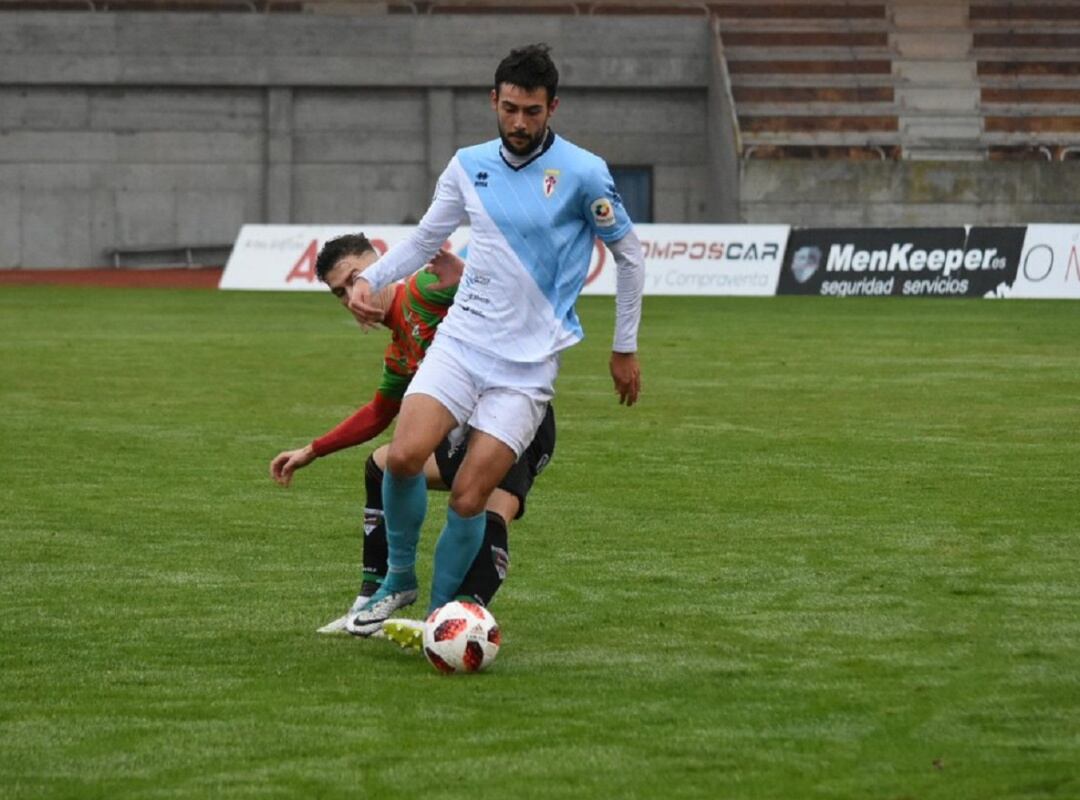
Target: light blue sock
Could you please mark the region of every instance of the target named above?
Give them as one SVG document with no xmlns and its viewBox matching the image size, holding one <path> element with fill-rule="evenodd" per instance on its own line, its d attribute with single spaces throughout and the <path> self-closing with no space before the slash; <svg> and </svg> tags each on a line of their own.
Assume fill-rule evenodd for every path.
<svg viewBox="0 0 1080 800">
<path fill-rule="evenodd" d="M 449 507 L 446 524 L 436 544 L 434 556 L 434 572 L 428 613 L 453 599 L 483 543 L 486 521 L 486 511 L 471 517 L 462 517 Z"/>
<path fill-rule="evenodd" d="M 422 524 L 426 513 L 427 499 L 427 487 L 423 473 L 411 477 L 397 478 L 388 468 L 384 473 L 382 489 L 385 523 L 388 546 L 388 572 L 383 587 L 389 593 L 417 588 L 417 582 L 415 570 L 416 553 Z"/>
</svg>

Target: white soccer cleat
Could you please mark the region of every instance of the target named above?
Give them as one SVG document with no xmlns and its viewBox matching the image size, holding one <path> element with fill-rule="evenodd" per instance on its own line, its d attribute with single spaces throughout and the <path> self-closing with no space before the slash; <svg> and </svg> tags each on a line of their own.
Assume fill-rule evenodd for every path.
<svg viewBox="0 0 1080 800">
<path fill-rule="evenodd" d="M 330 634 L 347 633 L 346 628 L 350 615 L 346 614 L 336 619 L 317 629 L 317 633 L 322 634 Z"/>
<path fill-rule="evenodd" d="M 382 629 L 385 638 L 397 644 L 404 649 L 420 652 L 423 647 L 423 640 L 425 625 L 424 621 L 404 618 L 390 618 L 383 622 Z"/>
<path fill-rule="evenodd" d="M 381 590 L 373 596 L 355 613 L 351 613 L 346 625 L 346 629 L 349 633 L 357 636 L 368 637 L 376 634 L 381 631 L 382 624 L 387 620 L 394 611 L 412 604 L 416 601 L 418 594 L 416 589 L 394 592 Z"/>
<path fill-rule="evenodd" d="M 344 615 L 335 619 L 318 629 L 316 633 L 325 634 L 330 634 L 347 633 L 347 626 L 349 619 L 357 613 L 368 601 L 374 592 L 369 590 L 370 594 L 358 594 L 351 606 L 348 612 Z"/>
</svg>

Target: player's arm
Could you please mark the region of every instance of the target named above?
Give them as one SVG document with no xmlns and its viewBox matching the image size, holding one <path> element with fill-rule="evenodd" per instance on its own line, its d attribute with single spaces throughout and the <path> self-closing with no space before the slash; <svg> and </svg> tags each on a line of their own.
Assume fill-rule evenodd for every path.
<svg viewBox="0 0 1080 800">
<path fill-rule="evenodd" d="M 400 401 L 386 396 L 377 391 L 373 400 L 359 409 L 328 432 L 301 448 L 281 452 L 271 461 L 270 470 L 272 479 L 283 486 L 288 486 L 296 470 L 303 468 L 319 457 L 325 456 L 343 449 L 361 444 L 374 438 L 384 431 L 396 416 L 400 408 Z"/>
<path fill-rule="evenodd" d="M 371 440 L 384 431 L 396 417 L 400 409 L 400 400 L 388 397 L 378 390 L 372 401 L 359 409 L 324 435 L 315 439 L 309 446 L 315 457 L 322 457 L 346 448 L 355 446 Z"/>
<path fill-rule="evenodd" d="M 379 313 L 371 304 L 372 293 L 393 282 L 405 278 L 420 269 L 436 255 L 447 239 L 466 219 L 464 198 L 459 186 L 462 170 L 455 156 L 439 178 L 432 203 L 412 233 L 404 240 L 393 247 L 355 281 L 350 290 L 349 308 L 360 315 L 369 315 L 377 322 Z"/>
<path fill-rule="evenodd" d="M 616 310 L 615 331 L 610 370 L 621 405 L 634 405 L 640 392 L 640 370 L 637 357 L 637 335 L 640 322 L 644 281 L 644 255 L 642 246 L 634 231 L 632 223 L 615 188 L 610 172 L 602 160 L 596 159 L 584 177 L 584 212 L 594 232 L 612 252 L 616 263 Z"/>
<path fill-rule="evenodd" d="M 611 373 L 621 404 L 632 405 L 636 402 L 641 388 L 640 368 L 637 357 L 637 337 L 641 316 L 644 281 L 644 255 L 642 245 L 632 228 L 624 237 L 608 244 L 616 263 L 616 306 L 615 329 L 610 368 Z"/>
</svg>

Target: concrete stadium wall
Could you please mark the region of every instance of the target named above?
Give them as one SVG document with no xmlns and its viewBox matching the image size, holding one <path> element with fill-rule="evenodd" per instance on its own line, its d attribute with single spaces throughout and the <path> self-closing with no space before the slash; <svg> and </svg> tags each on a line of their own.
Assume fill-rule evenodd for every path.
<svg viewBox="0 0 1080 800">
<path fill-rule="evenodd" d="M 871 162 L 776 160 L 744 160 L 740 185 L 742 218 L 749 223 L 782 223 L 813 227 L 1007 225 L 1026 223 L 1072 223 L 1080 218 L 1080 162 L 891 161 Z"/>
<path fill-rule="evenodd" d="M 231 243 L 241 224 L 254 222 L 395 223 L 417 220 L 427 206 L 435 180 L 456 147 L 492 138 L 495 126 L 487 97 L 495 65 L 511 47 L 531 40 L 551 43 L 563 78 L 555 129 L 615 164 L 653 166 L 656 221 L 707 221 L 721 201 L 710 175 L 704 135 L 710 70 L 709 29 L 703 20 L 548 17 L 436 17 L 157 13 L 5 13 L 0 16 L 0 267 L 88 266 L 108 263 L 111 248 L 147 245 Z"/>
<path fill-rule="evenodd" d="M 746 160 L 737 165 L 724 135 L 725 94 L 712 31 L 704 19 L 673 17 L 499 16 L 355 16 L 250 14 L 21 12 L 0 13 L 0 267 L 90 266 L 110 263 L 110 249 L 148 245 L 229 244 L 243 223 L 389 224 L 416 221 L 426 207 L 435 180 L 456 147 L 487 139 L 495 133 L 487 96 L 494 66 L 512 45 L 541 40 L 551 43 L 562 73 L 562 101 L 554 124 L 560 132 L 614 164 L 653 167 L 655 223 L 748 222 L 822 226 L 996 224 L 1075 221 L 1080 215 L 1077 162 L 885 162 Z"/>
</svg>

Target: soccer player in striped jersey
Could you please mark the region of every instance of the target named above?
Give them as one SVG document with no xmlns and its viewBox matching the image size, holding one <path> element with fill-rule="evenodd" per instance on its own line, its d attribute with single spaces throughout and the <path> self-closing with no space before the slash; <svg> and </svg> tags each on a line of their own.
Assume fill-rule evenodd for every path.
<svg viewBox="0 0 1080 800">
<path fill-rule="evenodd" d="M 384 313 L 378 323 L 391 330 L 391 341 L 385 351 L 382 379 L 372 400 L 328 432 L 301 448 L 280 452 L 270 463 L 271 478 L 287 488 L 295 472 L 320 457 L 369 441 L 384 431 L 397 415 L 403 395 L 454 299 L 462 264 L 456 256 L 441 250 L 431 264 L 443 268 L 441 277 L 428 270 L 419 271 L 400 284 L 387 285 L 374 300 Z M 508 523 L 524 514 L 526 497 L 536 476 L 552 458 L 555 442 L 554 411 L 549 407 L 541 428 L 525 453 L 507 472 L 486 506 L 485 541 L 454 596 L 488 605 L 504 579 L 509 565 Z M 382 484 L 388 446 L 377 448 L 366 461 L 362 586 L 351 610 L 358 608 L 379 588 L 387 572 L 387 542 L 382 507 Z M 351 234 L 327 242 L 316 259 L 316 274 L 345 305 L 348 288 L 379 256 L 365 235 Z M 465 447 L 454 448 L 445 440 L 425 465 L 424 473 L 428 488 L 446 491 L 463 459 Z M 326 633 L 345 630 L 363 637 L 378 632 L 379 625 L 349 626 L 350 613 L 319 629 Z M 372 326 L 372 320 L 357 320 L 366 328 Z"/>
<path fill-rule="evenodd" d="M 449 601 L 483 542 L 485 505 L 502 476 L 531 440 L 553 395 L 561 352 L 584 336 L 574 306 L 585 281 L 596 236 L 613 252 L 617 269 L 615 340 L 609 366 L 620 402 L 633 406 L 640 392 L 640 371 L 636 354 L 644 273 L 643 252 L 604 160 L 557 135 L 548 125 L 557 107 L 558 72 L 545 45 L 531 45 L 511 52 L 497 67 L 490 98 L 500 136 L 488 142 L 458 150 L 438 180 L 432 203 L 414 231 L 352 284 L 349 306 L 363 320 L 380 313 L 373 301 L 385 287 L 422 266 L 460 224 L 470 225 L 469 251 L 456 298 L 405 396 L 388 455 L 384 481 L 384 501 L 389 550 L 387 580 L 353 618 L 356 625 L 384 619 L 397 608 L 414 602 L 418 596 L 415 563 L 418 538 L 427 507 L 423 465 L 448 433 L 466 423 L 471 429 L 467 453 L 453 483 L 446 524 L 436 544 L 429 610 Z"/>
</svg>

